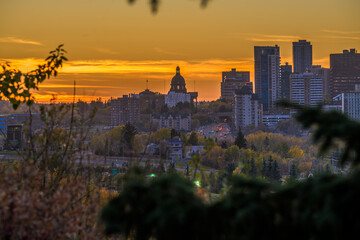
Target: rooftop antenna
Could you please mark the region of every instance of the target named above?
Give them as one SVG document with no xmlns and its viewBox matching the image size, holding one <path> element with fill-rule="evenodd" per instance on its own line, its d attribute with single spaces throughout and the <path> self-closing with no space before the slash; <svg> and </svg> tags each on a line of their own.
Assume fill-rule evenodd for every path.
<svg viewBox="0 0 360 240">
<path fill-rule="evenodd" d="M 146 90 L 150 89 L 148 87 L 148 78 L 146 81 Z"/>
</svg>

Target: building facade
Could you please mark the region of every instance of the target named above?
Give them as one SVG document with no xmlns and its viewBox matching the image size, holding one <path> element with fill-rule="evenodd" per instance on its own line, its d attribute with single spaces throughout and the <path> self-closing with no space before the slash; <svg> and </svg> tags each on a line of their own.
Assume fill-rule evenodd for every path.
<svg viewBox="0 0 360 240">
<path fill-rule="evenodd" d="M 169 159 L 173 161 L 173 162 L 180 161 L 182 160 L 183 156 L 183 144 L 180 138 L 175 138 L 173 139 L 165 139 L 168 145 L 166 151 L 166 159 Z"/>
<path fill-rule="evenodd" d="M 274 127 L 281 121 L 289 120 L 291 117 L 291 115 L 263 115 L 263 124 L 269 127 Z"/>
<path fill-rule="evenodd" d="M 286 64 L 280 66 L 280 70 L 279 91 L 279 99 L 291 100 L 290 99 L 290 76 L 292 73 L 292 65 L 289 65 L 286 61 Z"/>
<path fill-rule="evenodd" d="M 241 89 L 243 86 L 247 86 L 251 87 L 252 90 L 253 86 L 251 81 L 250 83 L 250 72 L 246 71 L 238 71 L 234 68 L 230 71 L 226 72 L 222 72 L 221 93 L 221 97 L 222 99 L 233 100 L 234 95 L 234 91 L 237 89 Z"/>
<path fill-rule="evenodd" d="M 273 106 L 279 95 L 278 91 L 280 68 L 280 48 L 276 45 L 274 46 L 254 46 L 254 54 L 255 80 L 255 92 L 258 96 L 260 100 L 263 105 L 264 111 L 266 111 Z"/>
<path fill-rule="evenodd" d="M 300 40 L 297 42 L 293 42 L 293 57 L 294 73 L 303 73 L 307 70 L 306 69 L 312 66 L 312 47 L 311 43 L 306 41 L 307 40 Z"/>
<path fill-rule="evenodd" d="M 239 90 L 235 90 L 234 100 L 233 105 L 233 111 L 234 117 L 233 117 L 236 129 L 243 128 L 249 125 L 258 126 L 262 121 L 262 106 L 256 94 L 253 94 L 252 90 L 249 87 L 245 86 Z"/>
<path fill-rule="evenodd" d="M 323 79 L 323 92 L 324 96 L 328 96 L 329 95 L 329 91 L 330 73 L 330 69 L 328 68 L 324 68 L 320 65 L 314 65 L 308 68 L 307 68 L 306 72 L 308 72 L 312 73 L 317 76 L 321 76 Z"/>
<path fill-rule="evenodd" d="M 315 106 L 323 104 L 323 77 L 318 75 L 314 75 L 313 73 L 305 73 L 301 74 L 291 74 L 290 78 L 291 80 L 291 101 L 298 104 L 303 105 L 308 105 Z"/>
<path fill-rule="evenodd" d="M 140 119 L 140 104 L 139 95 L 133 94 L 130 95 L 123 95 L 123 98 L 111 99 L 110 104 L 111 126 L 117 126 L 125 124 L 129 122 L 129 123 L 133 124 L 139 121 Z"/>
<path fill-rule="evenodd" d="M 334 54 L 330 54 L 330 83 L 329 85 L 330 95 L 332 98 L 340 94 L 344 93 L 353 92 L 356 84 L 360 84 L 360 54 L 354 48 L 349 50 L 343 50 L 343 53 Z"/>
<path fill-rule="evenodd" d="M 174 129 L 177 131 L 183 131 L 190 132 L 191 130 L 191 114 L 172 114 L 168 114 L 152 115 L 151 117 L 151 121 L 153 125 L 157 126 L 157 129 L 166 128 L 170 129 Z"/>
<path fill-rule="evenodd" d="M 341 94 L 342 104 L 342 112 L 348 115 L 348 117 L 354 120 L 360 121 L 360 91 L 352 91 L 354 92 L 343 93 Z"/>
</svg>

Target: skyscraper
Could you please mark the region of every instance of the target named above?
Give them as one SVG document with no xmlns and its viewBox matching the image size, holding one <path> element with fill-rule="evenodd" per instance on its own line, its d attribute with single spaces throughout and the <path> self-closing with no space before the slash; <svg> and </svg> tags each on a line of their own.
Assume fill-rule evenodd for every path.
<svg viewBox="0 0 360 240">
<path fill-rule="evenodd" d="M 360 83 L 360 53 L 357 53 L 355 49 L 351 49 L 349 50 L 344 50 L 343 53 L 334 54 L 330 54 L 330 82 L 329 86 L 330 90 L 330 96 L 334 97 L 342 93 L 351 92 L 355 90 L 355 85 Z"/>
<path fill-rule="evenodd" d="M 266 111 L 270 108 L 274 106 L 275 101 L 279 99 L 279 85 L 280 63 L 280 52 L 279 48 L 276 44 L 275 46 L 254 46 L 254 52 L 255 64 L 254 62 L 255 70 L 255 92 L 259 97 L 263 106 L 264 111 Z"/>
<path fill-rule="evenodd" d="M 292 65 L 289 65 L 286 61 L 286 64 L 280 66 L 280 78 L 279 83 L 280 87 L 279 94 L 279 98 L 282 99 L 290 100 L 290 76 L 292 72 Z"/>
<path fill-rule="evenodd" d="M 250 72 L 246 71 L 237 71 L 234 67 L 231 71 L 227 72 L 222 72 L 221 93 L 221 98 L 224 99 L 233 100 L 234 94 L 235 89 L 240 89 L 244 86 L 249 86 L 252 90 L 252 82 L 250 82 Z"/>
<path fill-rule="evenodd" d="M 303 73 L 307 70 L 306 69 L 312 66 L 312 47 L 311 43 L 306 41 L 307 40 L 300 40 L 297 42 L 293 42 L 293 57 L 294 73 Z"/>
</svg>

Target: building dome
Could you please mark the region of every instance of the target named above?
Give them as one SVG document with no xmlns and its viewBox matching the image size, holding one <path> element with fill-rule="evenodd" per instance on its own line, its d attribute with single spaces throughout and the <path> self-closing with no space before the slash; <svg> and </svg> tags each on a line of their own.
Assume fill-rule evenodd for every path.
<svg viewBox="0 0 360 240">
<path fill-rule="evenodd" d="M 177 66 L 176 70 L 176 74 L 172 79 L 171 83 L 171 87 L 170 91 L 173 91 L 179 93 L 187 93 L 186 87 L 185 80 L 181 75 L 179 66 Z"/>
</svg>

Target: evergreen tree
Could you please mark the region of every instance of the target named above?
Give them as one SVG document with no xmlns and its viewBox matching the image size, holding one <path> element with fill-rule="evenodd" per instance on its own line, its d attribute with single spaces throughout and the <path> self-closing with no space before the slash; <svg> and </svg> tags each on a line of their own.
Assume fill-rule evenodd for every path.
<svg viewBox="0 0 360 240">
<path fill-rule="evenodd" d="M 279 166 L 276 160 L 275 160 L 272 167 L 271 172 L 272 173 L 271 176 L 271 180 L 275 181 L 276 182 L 281 182 L 281 178 L 282 178 Z"/>
<path fill-rule="evenodd" d="M 226 167 L 225 169 L 226 171 L 227 178 L 230 178 L 232 176 L 233 172 L 236 168 L 235 164 L 233 162 L 229 162 Z"/>
<path fill-rule="evenodd" d="M 209 175 L 209 184 L 210 192 L 214 192 L 212 193 L 216 192 L 216 182 L 215 175 L 213 171 L 211 171 Z"/>
<path fill-rule="evenodd" d="M 179 136 L 178 132 L 174 129 L 171 129 L 171 138 L 173 138 L 177 136 Z"/>
<path fill-rule="evenodd" d="M 245 139 L 243 134 L 241 130 L 241 128 L 239 128 L 237 136 L 234 143 L 236 145 L 241 149 L 241 148 L 245 148 L 247 147 L 247 143 L 246 139 Z"/>
<path fill-rule="evenodd" d="M 129 122 L 125 124 L 122 135 L 123 135 L 123 139 L 125 143 L 129 149 L 132 149 L 133 145 L 133 140 L 136 134 L 137 134 L 137 130 L 136 127 Z"/>
<path fill-rule="evenodd" d="M 187 142 L 190 145 L 195 146 L 199 145 L 198 134 L 196 132 L 192 131 L 191 134 L 190 134 L 188 139 Z"/>
<path fill-rule="evenodd" d="M 328 163 L 325 167 L 325 171 L 327 174 L 331 174 L 332 172 L 330 164 Z"/>
<path fill-rule="evenodd" d="M 291 167 L 290 168 L 290 172 L 289 174 L 291 179 L 297 179 L 299 177 L 300 173 L 300 171 L 296 164 L 292 163 Z"/>
<path fill-rule="evenodd" d="M 257 151 L 257 149 L 254 144 L 251 144 L 251 148 L 250 146 L 251 150 L 256 151 Z"/>
<path fill-rule="evenodd" d="M 263 143 L 265 149 L 268 150 L 269 148 L 270 142 L 270 138 L 269 140 L 268 136 L 266 136 Z"/>
<path fill-rule="evenodd" d="M 225 178 L 227 174 L 226 173 L 222 173 L 220 170 L 218 173 L 216 184 L 216 191 L 214 192 L 219 193 L 223 187 L 223 183 L 224 179 Z"/>
<path fill-rule="evenodd" d="M 263 178 L 266 178 L 267 177 L 268 167 L 265 159 L 263 159 L 262 170 L 262 174 Z"/>
<path fill-rule="evenodd" d="M 271 155 L 268 160 L 268 162 L 266 170 L 267 170 L 265 174 L 265 176 L 268 180 L 272 180 L 273 170 L 273 161 Z"/>
<path fill-rule="evenodd" d="M 258 176 L 258 170 L 255 163 L 254 159 L 252 158 L 250 162 L 250 165 L 249 176 L 254 177 L 254 178 Z"/>
<path fill-rule="evenodd" d="M 200 184 L 201 188 L 206 188 L 204 187 L 208 186 L 208 181 L 204 172 L 205 171 L 201 171 L 201 172 L 200 176 L 201 174 L 201 179 Z"/>
<path fill-rule="evenodd" d="M 189 167 L 188 163 L 186 161 L 185 168 L 185 174 L 187 177 L 188 179 L 190 175 Z"/>
<path fill-rule="evenodd" d="M 221 148 L 226 149 L 228 148 L 227 143 L 226 141 L 222 141 L 221 144 Z"/>
</svg>

